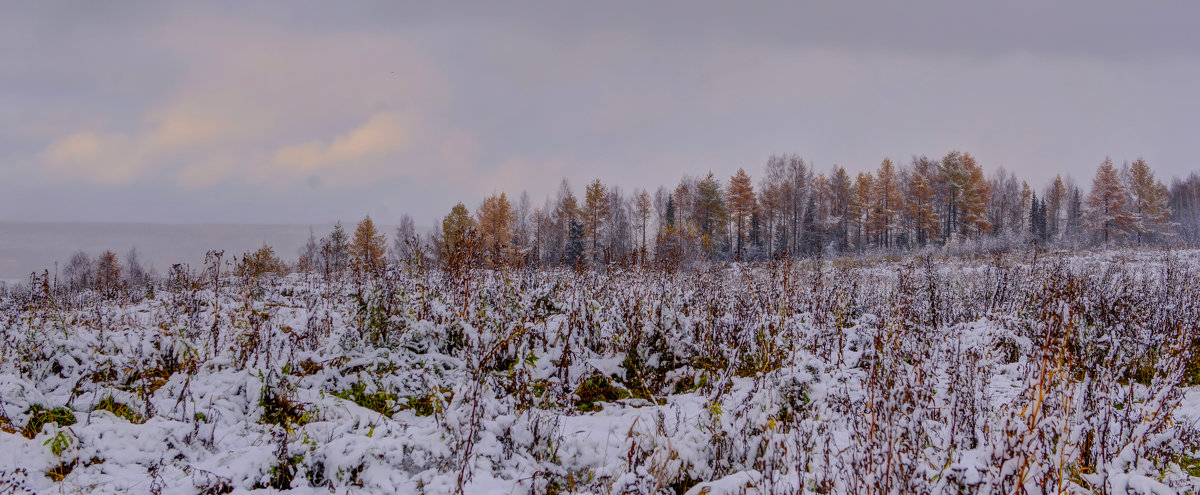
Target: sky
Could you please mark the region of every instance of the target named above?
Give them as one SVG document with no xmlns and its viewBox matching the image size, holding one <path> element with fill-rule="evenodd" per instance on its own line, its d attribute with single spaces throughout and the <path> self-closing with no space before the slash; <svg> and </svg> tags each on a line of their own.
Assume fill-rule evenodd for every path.
<svg viewBox="0 0 1200 495">
<path fill-rule="evenodd" d="M 473 209 L 490 193 L 528 191 L 539 204 L 566 177 L 578 192 L 592 178 L 630 190 L 674 184 L 685 174 L 728 177 L 742 167 L 757 181 L 772 153 L 799 153 L 822 171 L 838 164 L 853 172 L 875 168 L 885 156 L 906 164 L 914 154 L 938 157 L 952 150 L 970 151 L 989 172 L 1004 166 L 1039 188 L 1060 172 L 1086 184 L 1105 155 L 1119 163 L 1143 156 L 1164 181 L 1199 169 L 1192 148 L 1200 123 L 1200 29 L 1200 3 L 1099 1 L 807 2 L 620 1 L 607 2 L 219 2 L 17 2 L 0 9 L 0 218 L 7 221 L 312 224 L 372 216 L 390 224 L 406 213 L 430 226 L 460 200 Z"/>
</svg>

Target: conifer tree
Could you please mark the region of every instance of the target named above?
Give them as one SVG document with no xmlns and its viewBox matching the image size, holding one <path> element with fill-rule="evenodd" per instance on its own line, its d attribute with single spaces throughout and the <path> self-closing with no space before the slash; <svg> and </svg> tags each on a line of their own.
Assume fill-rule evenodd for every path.
<svg viewBox="0 0 1200 495">
<path fill-rule="evenodd" d="M 386 266 L 386 244 L 385 237 L 378 232 L 369 214 L 358 223 L 350 250 L 353 268 L 359 273 L 376 274 L 381 273 Z"/>
<path fill-rule="evenodd" d="M 913 159 L 913 169 L 906 188 L 905 212 L 913 224 L 917 244 L 924 247 L 930 239 L 938 237 L 940 233 L 940 225 L 935 203 L 935 183 L 936 165 L 925 156 Z"/>
<path fill-rule="evenodd" d="M 830 198 L 830 215 L 834 224 L 835 237 L 838 249 L 844 250 L 849 247 L 849 235 L 852 221 L 850 211 L 851 204 L 853 199 L 851 179 L 843 167 L 835 166 L 829 180 Z"/>
<path fill-rule="evenodd" d="M 578 217 L 579 211 L 577 199 L 565 178 L 560 184 L 558 195 L 553 214 L 554 220 L 554 228 L 550 239 L 551 247 L 551 257 L 557 262 L 563 262 L 565 254 L 565 245 L 568 240 L 571 221 Z"/>
<path fill-rule="evenodd" d="M 587 187 L 585 191 L 585 204 L 582 212 L 584 224 L 590 241 L 591 258 L 594 262 L 598 256 L 600 232 L 604 219 L 608 212 L 610 206 L 607 200 L 607 190 L 599 179 L 595 179 Z"/>
<path fill-rule="evenodd" d="M 479 207 L 476 214 L 476 223 L 481 244 L 491 263 L 496 265 L 505 263 L 505 251 L 509 247 L 514 234 L 513 230 L 516 219 L 512 206 L 503 192 L 498 195 L 494 194 L 486 199 Z"/>
<path fill-rule="evenodd" d="M 1067 199 L 1067 191 L 1061 175 L 1056 175 L 1055 179 L 1050 186 L 1048 193 L 1045 198 L 1047 211 L 1048 237 L 1051 241 L 1055 239 L 1062 233 L 1063 228 L 1061 220 L 1062 216 L 1062 211 Z"/>
<path fill-rule="evenodd" d="M 1122 238 L 1135 231 L 1137 226 L 1136 217 L 1128 210 L 1128 193 L 1122 183 L 1118 172 L 1112 163 L 1111 159 L 1107 157 L 1097 169 L 1091 190 L 1086 199 L 1087 217 L 1092 230 L 1098 234 L 1104 244 Z"/>
<path fill-rule="evenodd" d="M 104 297 L 109 298 L 115 297 L 122 286 L 121 267 L 117 255 L 112 251 L 106 251 L 97 260 L 96 285 L 99 290 Z"/>
<path fill-rule="evenodd" d="M 455 205 L 442 221 L 442 251 L 443 255 L 447 255 L 458 249 L 462 248 L 467 241 L 469 236 L 473 234 L 474 227 L 474 223 L 465 205 L 460 202 Z"/>
<path fill-rule="evenodd" d="M 564 262 L 570 266 L 579 266 L 585 261 L 584 245 L 585 227 L 577 218 L 570 218 L 570 223 L 564 257 Z"/>
<path fill-rule="evenodd" d="M 860 172 L 855 179 L 852 189 L 852 199 L 850 205 L 851 229 L 851 240 L 856 247 L 861 247 L 867 243 L 874 232 L 872 228 L 873 211 L 875 204 L 874 175 L 869 172 Z"/>
<path fill-rule="evenodd" d="M 743 244 L 745 231 L 744 224 L 754 213 L 756 209 L 755 195 L 750 177 L 740 167 L 737 172 L 731 179 L 726 191 L 730 214 L 736 228 L 735 259 L 741 259 L 744 248 Z"/>
<path fill-rule="evenodd" d="M 710 171 L 705 178 L 697 183 L 692 209 L 693 219 L 693 224 L 699 229 L 701 245 L 710 255 L 717 253 L 721 248 L 720 241 L 717 237 L 724 229 L 729 216 L 722 192 L 721 185 Z"/>
<path fill-rule="evenodd" d="M 1132 209 L 1138 219 L 1137 238 L 1139 243 L 1168 231 L 1170 214 L 1169 192 L 1163 183 L 1155 179 L 1154 174 L 1143 158 L 1139 158 L 1133 162 L 1130 172 L 1130 193 L 1133 204 Z"/>
<path fill-rule="evenodd" d="M 892 246 L 892 234 L 895 218 L 901 207 L 899 180 L 894 164 L 890 159 L 885 158 L 876 174 L 873 213 L 873 229 L 878 237 L 880 246 L 888 247 Z"/>
<path fill-rule="evenodd" d="M 321 254 L 326 275 L 332 275 L 339 274 L 346 269 L 349 263 L 349 237 L 345 232 L 340 221 L 335 224 L 334 228 L 329 235 L 322 239 L 321 246 Z"/>
<path fill-rule="evenodd" d="M 636 195 L 636 201 L 635 210 L 639 224 L 641 239 L 639 257 L 643 259 L 647 256 L 647 245 L 646 236 L 651 210 L 653 205 L 651 197 L 647 190 L 643 189 Z"/>
</svg>

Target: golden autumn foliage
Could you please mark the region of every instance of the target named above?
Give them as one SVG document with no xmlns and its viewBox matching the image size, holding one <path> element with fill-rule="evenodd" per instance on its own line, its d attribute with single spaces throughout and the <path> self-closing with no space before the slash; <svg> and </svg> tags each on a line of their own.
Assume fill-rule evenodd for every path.
<svg viewBox="0 0 1200 495">
<path fill-rule="evenodd" d="M 378 232 L 369 214 L 357 225 L 353 239 L 350 245 L 351 265 L 354 270 L 359 273 L 380 273 L 386 266 L 386 244 L 385 237 Z"/>
</svg>

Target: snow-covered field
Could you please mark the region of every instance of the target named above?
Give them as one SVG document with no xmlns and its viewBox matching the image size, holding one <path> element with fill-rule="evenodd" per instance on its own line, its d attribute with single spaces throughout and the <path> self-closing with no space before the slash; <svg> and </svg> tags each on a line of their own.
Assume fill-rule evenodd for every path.
<svg viewBox="0 0 1200 495">
<path fill-rule="evenodd" d="M 232 493 L 261 489 L 299 493 L 869 493 L 1191 493 L 1200 491 L 1200 331 L 1200 251 L 1119 251 L 1088 254 L 1021 253 L 965 259 L 832 260 L 760 265 L 721 265 L 680 273 L 619 269 L 607 271 L 422 271 L 399 269 L 372 281 L 299 274 L 258 279 L 177 273 L 146 294 L 105 299 L 94 293 L 49 296 L 39 289 L 0 294 L 0 493 Z"/>
</svg>

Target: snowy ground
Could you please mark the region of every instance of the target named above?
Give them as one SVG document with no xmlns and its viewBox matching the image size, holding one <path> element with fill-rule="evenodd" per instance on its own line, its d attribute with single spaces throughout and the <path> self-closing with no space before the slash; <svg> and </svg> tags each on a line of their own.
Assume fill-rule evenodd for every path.
<svg viewBox="0 0 1200 495">
<path fill-rule="evenodd" d="M 365 283 L 294 274 L 282 279 L 223 279 L 217 288 L 206 274 L 177 275 L 146 297 L 9 293 L 0 298 L 0 493 L 11 487 L 43 493 L 234 493 L 259 489 L 297 493 L 780 493 L 1194 493 L 1200 490 L 1200 394 L 1197 349 L 1200 309 L 1200 251 L 1014 254 L 976 259 L 843 260 L 756 266 L 729 265 L 675 275 L 649 271 L 420 273 L 404 270 Z"/>
</svg>

